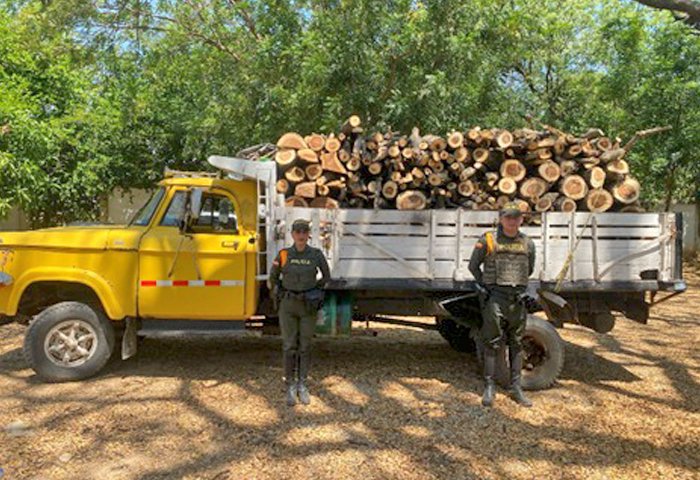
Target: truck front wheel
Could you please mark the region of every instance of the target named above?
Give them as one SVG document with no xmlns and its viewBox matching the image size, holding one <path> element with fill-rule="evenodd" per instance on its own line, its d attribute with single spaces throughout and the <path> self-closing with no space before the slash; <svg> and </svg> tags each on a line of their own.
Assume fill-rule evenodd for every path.
<svg viewBox="0 0 700 480">
<path fill-rule="evenodd" d="M 563 342 L 556 329 L 550 322 L 536 316 L 529 315 L 523 337 L 523 360 L 522 387 L 527 390 L 539 390 L 549 388 L 554 383 L 561 372 L 564 362 L 564 347 Z"/>
<path fill-rule="evenodd" d="M 62 302 L 49 307 L 36 316 L 29 326 L 25 339 L 23 349 L 24 355 L 30 366 L 43 381 L 56 382 L 80 380 L 94 375 L 104 367 L 111 355 L 115 342 L 115 335 L 113 326 L 103 313 L 79 302 Z"/>
</svg>

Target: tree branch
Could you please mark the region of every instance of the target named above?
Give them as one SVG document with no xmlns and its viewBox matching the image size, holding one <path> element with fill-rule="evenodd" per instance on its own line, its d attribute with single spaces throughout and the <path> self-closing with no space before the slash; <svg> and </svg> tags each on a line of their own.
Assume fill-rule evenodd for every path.
<svg viewBox="0 0 700 480">
<path fill-rule="evenodd" d="M 652 8 L 671 11 L 677 19 L 682 21 L 700 33 L 700 1 L 688 0 L 635 0 L 639 3 Z"/>
</svg>

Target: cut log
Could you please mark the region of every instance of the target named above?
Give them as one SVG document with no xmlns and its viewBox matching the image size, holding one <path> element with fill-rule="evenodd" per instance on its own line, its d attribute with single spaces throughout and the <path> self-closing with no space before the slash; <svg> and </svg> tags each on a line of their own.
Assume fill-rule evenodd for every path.
<svg viewBox="0 0 700 480">
<path fill-rule="evenodd" d="M 312 134 L 307 138 L 306 142 L 309 148 L 314 151 L 318 152 L 322 151 L 325 145 L 325 139 L 322 135 L 316 134 Z"/>
<path fill-rule="evenodd" d="M 621 148 L 616 148 L 603 152 L 600 156 L 600 160 L 605 163 L 611 162 L 623 158 L 627 151 Z"/>
<path fill-rule="evenodd" d="M 586 158 L 581 158 L 577 159 L 578 163 L 584 167 L 584 169 L 588 170 L 596 166 L 600 163 L 600 159 L 597 157 L 584 157 Z"/>
<path fill-rule="evenodd" d="M 485 175 L 485 183 L 489 190 L 497 190 L 500 177 L 500 175 L 496 172 L 486 172 Z"/>
<path fill-rule="evenodd" d="M 540 160 L 547 160 L 552 158 L 553 156 L 552 150 L 549 148 L 540 148 L 536 150 L 537 158 Z"/>
<path fill-rule="evenodd" d="M 319 159 L 317 154 L 314 150 L 306 148 L 308 149 L 301 149 L 297 151 L 297 157 L 306 162 L 311 163 L 318 163 Z"/>
<path fill-rule="evenodd" d="M 561 170 L 559 164 L 553 161 L 547 161 L 538 166 L 538 172 L 539 176 L 549 183 L 554 183 L 560 178 L 561 174 Z"/>
<path fill-rule="evenodd" d="M 495 133 L 494 143 L 499 149 L 504 150 L 508 148 L 513 144 L 514 138 L 512 133 L 507 130 L 497 130 Z"/>
<path fill-rule="evenodd" d="M 346 184 L 345 179 L 341 179 L 339 180 L 335 180 L 327 182 L 325 185 L 331 189 L 344 189 L 346 188 Z"/>
<path fill-rule="evenodd" d="M 582 152 L 582 148 L 579 144 L 574 144 L 569 146 L 566 150 L 565 155 L 568 158 L 573 158 L 581 154 Z"/>
<path fill-rule="evenodd" d="M 572 199 L 565 197 L 559 197 L 554 203 L 555 210 L 563 212 L 574 212 L 577 210 L 577 206 L 576 202 Z"/>
<path fill-rule="evenodd" d="M 361 118 L 357 115 L 351 115 L 343 124 L 341 127 L 341 132 L 347 135 L 349 135 L 361 126 Z"/>
<path fill-rule="evenodd" d="M 380 174 L 382 170 L 383 166 L 382 163 L 378 162 L 372 162 L 368 167 L 368 171 L 371 175 L 375 176 Z"/>
<path fill-rule="evenodd" d="M 289 192 L 290 186 L 289 182 L 285 179 L 279 179 L 276 183 L 276 189 L 277 193 L 284 194 L 286 195 Z"/>
<path fill-rule="evenodd" d="M 612 147 L 613 145 L 611 141 L 608 137 L 601 136 L 592 142 L 596 149 L 605 152 L 605 151 L 609 151 Z"/>
<path fill-rule="evenodd" d="M 517 182 L 518 182 L 524 178 L 527 172 L 525 167 L 519 160 L 513 159 L 508 159 L 503 162 L 500 167 L 500 173 L 501 177 L 505 177 L 510 178 Z"/>
<path fill-rule="evenodd" d="M 312 208 L 318 208 L 335 209 L 339 208 L 339 204 L 337 200 L 329 197 L 324 196 L 322 197 L 318 197 L 312 200 L 309 205 Z"/>
<path fill-rule="evenodd" d="M 457 131 L 453 131 L 455 132 L 450 133 L 447 140 L 447 144 L 454 150 L 459 148 L 463 146 L 464 140 L 463 134 Z"/>
<path fill-rule="evenodd" d="M 323 173 L 323 168 L 318 164 L 313 164 L 306 166 L 305 171 L 306 177 L 310 180 L 315 180 L 320 178 Z"/>
<path fill-rule="evenodd" d="M 396 197 L 398 192 L 398 185 L 392 181 L 388 181 L 383 184 L 382 189 L 382 193 L 383 197 L 388 199 L 392 199 Z"/>
<path fill-rule="evenodd" d="M 588 191 L 588 187 L 584 179 L 578 175 L 571 175 L 564 177 L 560 184 L 560 192 L 565 196 L 573 200 L 579 200 L 584 198 Z"/>
<path fill-rule="evenodd" d="M 517 190 L 517 182 L 513 178 L 507 177 L 502 177 L 498 182 L 498 190 L 504 194 L 514 194 Z"/>
<path fill-rule="evenodd" d="M 459 194 L 465 197 L 469 197 L 475 193 L 475 187 L 473 182 L 469 180 L 458 183 L 457 190 Z"/>
<path fill-rule="evenodd" d="M 301 207 L 306 208 L 308 207 L 308 203 L 304 198 L 297 196 L 290 196 L 292 197 L 288 197 L 285 201 L 285 205 L 291 207 Z"/>
<path fill-rule="evenodd" d="M 290 182 L 294 184 L 301 182 L 305 180 L 305 171 L 299 167 L 295 166 L 286 171 L 284 174 L 285 178 Z"/>
<path fill-rule="evenodd" d="M 277 147 L 280 149 L 293 149 L 298 150 L 308 148 L 308 147 L 302 136 L 297 133 L 292 132 L 288 132 L 280 137 L 277 143 Z"/>
<path fill-rule="evenodd" d="M 359 170 L 361 168 L 362 164 L 360 158 L 356 157 L 352 157 L 347 161 L 346 166 L 347 170 L 355 172 Z"/>
<path fill-rule="evenodd" d="M 633 203 L 639 198 L 640 188 L 639 182 L 635 179 L 629 176 L 613 187 L 612 192 L 613 197 L 619 202 L 626 205 Z"/>
<path fill-rule="evenodd" d="M 339 161 L 344 164 L 348 162 L 349 161 L 351 157 L 350 153 L 346 150 L 342 149 L 337 152 L 337 153 Z M 359 155 L 353 155 L 355 156 L 359 158 L 360 158 Z"/>
<path fill-rule="evenodd" d="M 389 147 L 388 153 L 390 157 L 395 158 L 399 157 L 401 154 L 401 150 L 399 146 L 395 144 Z"/>
<path fill-rule="evenodd" d="M 427 200 L 426 196 L 422 191 L 416 190 L 408 190 L 399 194 L 396 199 L 396 205 L 398 210 L 422 210 L 426 208 L 427 204 Z"/>
<path fill-rule="evenodd" d="M 295 186 L 294 195 L 305 198 L 316 198 L 316 191 L 317 187 L 316 182 L 303 182 Z"/>
<path fill-rule="evenodd" d="M 596 166 L 588 170 L 584 173 L 584 177 L 591 188 L 596 189 L 602 188 L 604 184 L 606 179 L 606 175 L 605 171 L 601 168 Z"/>
<path fill-rule="evenodd" d="M 567 143 L 564 137 L 558 137 L 555 142 L 553 149 L 555 155 L 560 156 L 564 154 L 566 150 L 567 144 Z"/>
<path fill-rule="evenodd" d="M 467 166 L 460 174 L 460 178 L 459 176 L 460 181 L 464 181 L 472 177 L 477 173 L 477 169 L 472 166 Z"/>
<path fill-rule="evenodd" d="M 619 159 L 614 161 L 610 162 L 606 165 L 606 170 L 611 173 L 621 175 L 625 175 L 629 173 L 629 166 L 627 162 L 623 159 Z"/>
<path fill-rule="evenodd" d="M 439 186 L 444 184 L 445 180 L 444 176 L 438 173 L 433 173 L 428 176 L 428 183 L 432 186 Z"/>
<path fill-rule="evenodd" d="M 472 153 L 472 157 L 475 163 L 484 163 L 488 160 L 489 156 L 489 150 L 485 148 L 476 148 Z"/>
<path fill-rule="evenodd" d="M 577 162 L 573 160 L 565 160 L 560 163 L 561 176 L 566 176 L 570 175 L 574 173 L 578 170 L 579 166 Z"/>
<path fill-rule="evenodd" d="M 595 189 L 590 191 L 589 191 L 586 197 L 585 202 L 586 209 L 589 211 L 598 213 L 607 211 L 613 206 L 614 202 L 612 194 L 606 190 L 602 189 Z"/>
<path fill-rule="evenodd" d="M 337 152 L 341 147 L 341 143 L 338 138 L 337 138 L 331 134 L 327 138 L 325 142 L 325 149 L 329 152 Z"/>
<path fill-rule="evenodd" d="M 583 138 L 590 140 L 596 139 L 596 138 L 604 136 L 604 132 L 601 130 L 596 128 L 592 128 L 582 135 L 582 139 Z"/>
<path fill-rule="evenodd" d="M 336 153 L 334 152 L 329 152 L 321 154 L 321 164 L 324 170 L 336 173 L 343 174 L 347 174 L 347 171 L 344 165 L 340 162 Z"/>
<path fill-rule="evenodd" d="M 546 196 L 542 196 L 542 197 L 538 199 L 534 204 L 534 210 L 538 212 L 545 212 L 551 210 L 553 207 L 553 203 L 550 198 Z"/>
<path fill-rule="evenodd" d="M 469 150 L 465 147 L 460 147 L 455 150 L 454 154 L 454 158 L 456 162 L 460 162 L 461 163 L 466 161 L 469 156 Z"/>
<path fill-rule="evenodd" d="M 285 167 L 292 164 L 295 160 L 297 155 L 296 150 L 290 149 L 279 149 L 275 154 L 275 160 L 277 164 L 281 167 Z"/>
<path fill-rule="evenodd" d="M 537 199 L 545 193 L 546 193 L 548 189 L 548 185 L 542 178 L 536 177 L 532 177 L 523 181 L 520 187 L 519 192 L 522 197 L 533 200 Z"/>
<path fill-rule="evenodd" d="M 327 186 L 323 184 L 319 185 L 317 183 L 317 192 L 319 196 L 324 197 L 329 195 L 330 193 L 330 188 Z"/>
<path fill-rule="evenodd" d="M 447 142 L 441 137 L 436 137 L 430 144 L 429 148 L 433 151 L 441 151 L 445 149 L 447 145 Z"/>
<path fill-rule="evenodd" d="M 413 156 L 414 152 L 413 148 L 409 147 L 406 147 L 402 149 L 401 154 L 402 157 L 407 159 L 411 159 Z"/>
</svg>

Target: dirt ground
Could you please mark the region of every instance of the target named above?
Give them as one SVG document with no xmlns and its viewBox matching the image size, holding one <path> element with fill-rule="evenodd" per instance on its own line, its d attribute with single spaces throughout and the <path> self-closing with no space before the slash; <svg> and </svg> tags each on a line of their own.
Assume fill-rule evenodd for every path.
<svg viewBox="0 0 700 480">
<path fill-rule="evenodd" d="M 350 478 L 361 479 L 576 478 L 599 479 L 622 478 L 698 478 L 700 467 L 700 276 L 688 271 L 689 292 L 657 307 L 646 327 L 621 318 L 612 334 L 601 335 L 572 325 L 560 331 L 566 342 L 566 364 L 560 381 L 553 389 L 530 394 L 536 405 L 531 409 L 519 408 L 500 391 L 492 410 L 480 407 L 481 384 L 473 356 L 452 351 L 437 332 L 372 324 L 376 337 L 360 329 L 350 338 L 316 338 L 311 407 L 287 408 L 283 402 L 279 337 L 204 340 L 146 339 L 137 357 L 125 362 L 113 360 L 99 377 L 79 383 L 52 385 L 39 383 L 21 355 L 23 327 L 15 324 L 0 327 L 0 467 L 6 479 L 167 479 Z"/>
</svg>

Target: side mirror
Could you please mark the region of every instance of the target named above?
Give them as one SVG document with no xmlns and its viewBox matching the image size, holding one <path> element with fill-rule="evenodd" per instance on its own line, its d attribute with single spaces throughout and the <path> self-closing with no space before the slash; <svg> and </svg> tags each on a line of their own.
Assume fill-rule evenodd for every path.
<svg viewBox="0 0 700 480">
<path fill-rule="evenodd" d="M 203 189 L 199 188 L 192 188 L 188 190 L 186 194 L 184 207 L 182 211 L 182 216 L 179 223 L 179 229 L 182 234 L 191 231 L 191 227 L 198 219 L 202 204 Z"/>
<path fill-rule="evenodd" d="M 202 199 L 203 193 L 202 189 L 198 188 L 194 188 L 189 191 L 189 199 L 188 206 L 189 204 L 188 215 L 191 220 L 195 221 L 198 219 L 202 204 Z"/>
</svg>

